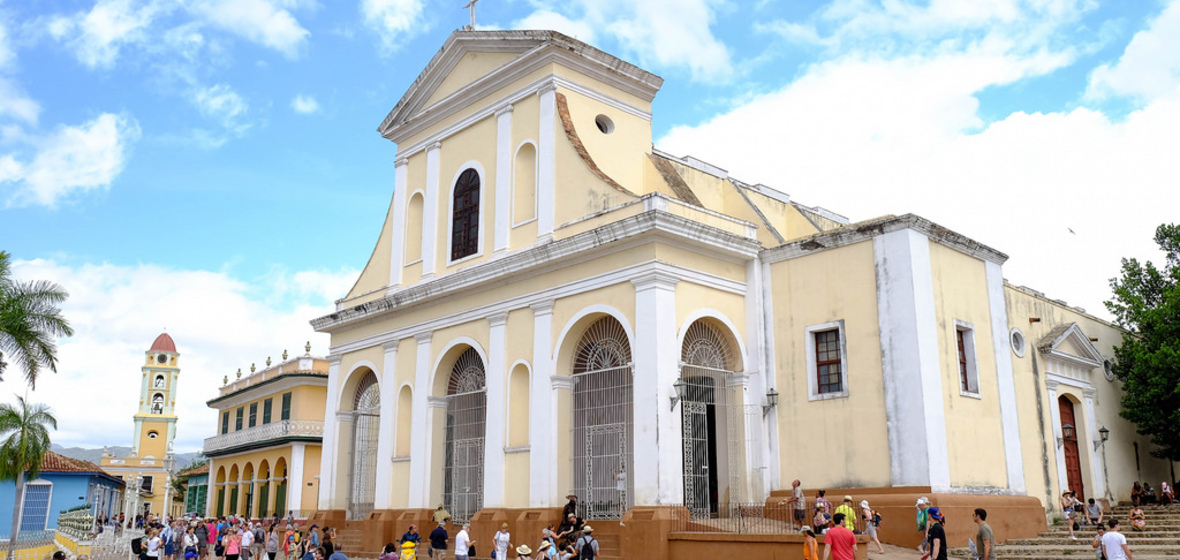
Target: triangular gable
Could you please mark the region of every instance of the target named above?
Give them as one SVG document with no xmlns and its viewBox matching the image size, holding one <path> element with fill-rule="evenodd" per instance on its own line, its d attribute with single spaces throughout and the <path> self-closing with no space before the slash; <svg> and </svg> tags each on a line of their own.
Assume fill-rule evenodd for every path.
<svg viewBox="0 0 1180 560">
<path fill-rule="evenodd" d="M 527 56 L 535 52 L 546 51 L 556 57 L 575 57 L 590 73 L 603 77 L 608 76 L 627 85 L 620 85 L 624 90 L 650 101 L 663 83 L 661 78 L 575 39 L 554 31 L 517 30 L 513 31 L 457 31 L 452 34 L 415 80 L 378 128 L 379 133 L 392 140 L 398 128 L 414 119 L 424 109 L 441 105 L 467 86 L 482 82 L 495 83 L 495 76 L 511 72 L 523 74 L 533 68 L 523 60 L 528 59 L 539 65 L 550 59 L 540 56 Z M 475 64 L 469 53 L 486 54 L 488 60 Z M 436 112 L 442 113 L 454 108 L 448 107 Z M 463 76 L 451 77 L 458 70 Z M 469 63 L 467 72 L 460 66 Z"/>
<path fill-rule="evenodd" d="M 1059 325 L 1052 330 L 1038 342 L 1038 349 L 1044 354 L 1077 364 L 1089 367 L 1097 367 L 1102 365 L 1105 359 L 1102 355 L 1094 346 L 1075 321 L 1067 324 Z"/>
</svg>

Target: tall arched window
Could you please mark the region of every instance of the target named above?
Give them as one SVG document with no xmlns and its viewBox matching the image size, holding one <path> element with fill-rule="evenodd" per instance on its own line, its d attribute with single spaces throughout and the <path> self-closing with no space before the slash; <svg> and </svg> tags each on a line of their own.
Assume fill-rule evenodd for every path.
<svg viewBox="0 0 1180 560">
<path fill-rule="evenodd" d="M 374 507 L 376 470 L 376 450 L 379 436 L 380 406 L 379 388 L 376 376 L 372 371 L 368 371 L 358 384 L 354 397 L 353 418 L 352 458 L 350 476 L 349 509 L 349 519 L 362 519 L 370 513 Z"/>
<path fill-rule="evenodd" d="M 151 410 L 152 414 L 162 414 L 164 405 L 164 396 L 159 393 L 155 393 L 152 398 L 152 406 Z"/>
<path fill-rule="evenodd" d="M 629 340 L 621 324 L 612 317 L 605 317 L 591 324 L 579 341 L 575 351 L 573 369 L 574 393 L 572 452 L 575 494 L 583 498 L 578 502 L 581 515 L 587 519 L 620 519 L 631 505 L 633 494 L 633 482 L 628 472 L 633 462 L 632 433 L 632 356 Z"/>
<path fill-rule="evenodd" d="M 416 192 L 411 195 L 407 208 L 405 238 L 405 252 L 404 263 L 411 263 L 422 259 L 423 212 L 423 196 L 420 192 Z"/>
<path fill-rule="evenodd" d="M 526 142 L 520 146 L 516 155 L 514 169 L 513 224 L 519 224 L 535 218 L 536 164 L 536 150 L 534 144 Z"/>
<path fill-rule="evenodd" d="M 740 502 L 744 482 L 740 458 L 743 440 L 742 409 L 729 385 L 729 378 L 739 368 L 733 346 L 717 325 L 702 319 L 691 324 L 685 333 L 680 361 L 680 382 L 685 393 L 681 402 L 684 499 L 693 518 L 713 518 L 725 509 L 726 502 Z"/>
<path fill-rule="evenodd" d="M 451 252 L 451 260 L 457 260 L 477 253 L 479 248 L 480 178 L 478 172 L 474 169 L 467 169 L 459 177 L 454 186 L 453 201 Z"/>
<path fill-rule="evenodd" d="M 444 502 L 455 522 L 466 522 L 482 508 L 483 488 L 483 465 L 486 416 L 486 394 L 485 369 L 481 357 L 473 348 L 468 348 L 459 357 L 452 369 L 448 385 L 446 427 L 446 440 L 444 474 Z"/>
</svg>

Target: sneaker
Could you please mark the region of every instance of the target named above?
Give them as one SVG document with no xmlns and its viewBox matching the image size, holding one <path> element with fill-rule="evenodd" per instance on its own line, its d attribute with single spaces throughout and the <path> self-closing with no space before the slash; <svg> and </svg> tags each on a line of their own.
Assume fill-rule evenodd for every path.
<svg viewBox="0 0 1180 560">
<path fill-rule="evenodd" d="M 1072 535 L 1071 534 L 1070 539 L 1077 541 L 1075 540 L 1078 540 L 1076 536 Z"/>
</svg>

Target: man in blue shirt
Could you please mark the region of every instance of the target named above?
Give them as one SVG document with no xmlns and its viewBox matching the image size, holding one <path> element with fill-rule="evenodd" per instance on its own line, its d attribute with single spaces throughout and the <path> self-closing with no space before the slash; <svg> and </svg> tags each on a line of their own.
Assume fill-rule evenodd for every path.
<svg viewBox="0 0 1180 560">
<path fill-rule="evenodd" d="M 445 559 L 449 535 L 444 526 L 445 522 L 439 522 L 437 527 L 429 534 L 431 549 L 430 557 L 436 560 L 443 560 Z"/>
<path fill-rule="evenodd" d="M 421 537 L 418 532 L 416 524 L 411 524 L 408 531 L 404 533 L 399 543 L 400 544 L 407 542 L 413 542 L 417 546 L 421 544 Z"/>
</svg>

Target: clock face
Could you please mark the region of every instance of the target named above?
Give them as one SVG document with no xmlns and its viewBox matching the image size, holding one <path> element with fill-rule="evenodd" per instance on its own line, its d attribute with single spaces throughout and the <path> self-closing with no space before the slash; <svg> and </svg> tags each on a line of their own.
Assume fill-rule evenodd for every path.
<svg viewBox="0 0 1180 560">
<path fill-rule="evenodd" d="M 163 364 L 167 363 L 167 356 L 163 354 L 159 354 L 157 358 L 158 363 Z"/>
</svg>

